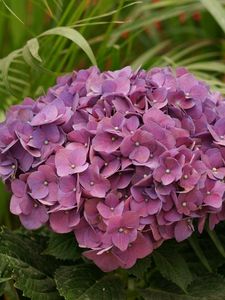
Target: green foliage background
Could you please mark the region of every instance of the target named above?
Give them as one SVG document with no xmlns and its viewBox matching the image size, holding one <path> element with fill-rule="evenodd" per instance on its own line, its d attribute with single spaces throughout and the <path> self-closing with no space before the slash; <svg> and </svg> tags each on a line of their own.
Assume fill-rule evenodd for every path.
<svg viewBox="0 0 225 300">
<path fill-rule="evenodd" d="M 36 97 L 44 93 L 48 87 L 54 84 L 56 77 L 75 69 L 86 68 L 95 63 L 101 70 L 118 69 L 130 64 L 135 70 L 140 66 L 147 68 L 154 66 L 185 66 L 198 77 L 205 80 L 215 89 L 225 93 L 225 0 L 142 0 L 138 1 L 112 0 L 0 0 L 0 120 L 3 120 L 6 109 L 11 105 L 20 101 L 25 97 Z M 220 223 L 215 232 L 206 231 L 200 238 L 197 234 L 180 245 L 172 241 L 165 244 L 150 257 L 138 262 L 131 270 L 114 272 L 110 274 L 104 274 L 83 260 L 72 236 L 59 236 L 51 234 L 46 230 L 34 233 L 29 233 L 21 229 L 14 231 L 4 228 L 0 234 L 0 293 L 5 300 L 31 299 L 36 300 L 55 300 L 59 299 L 74 300 L 101 300 L 133 299 L 148 300 L 216 300 L 225 299 L 225 225 Z M 9 194 L 1 183 L 0 188 L 0 223 L 11 229 L 18 228 L 18 221 L 9 214 Z"/>
</svg>

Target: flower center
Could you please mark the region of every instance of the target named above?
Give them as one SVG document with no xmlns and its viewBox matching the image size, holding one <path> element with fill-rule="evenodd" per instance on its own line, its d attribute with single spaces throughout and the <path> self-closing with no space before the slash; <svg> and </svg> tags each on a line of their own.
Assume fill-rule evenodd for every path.
<svg viewBox="0 0 225 300">
<path fill-rule="evenodd" d="M 119 233 L 123 233 L 124 231 L 124 230 L 121 226 L 118 230 Z"/>
<path fill-rule="evenodd" d="M 220 139 L 222 139 L 223 141 L 224 137 L 223 134 L 222 136 L 221 134 Z"/>
<path fill-rule="evenodd" d="M 73 188 L 73 192 L 76 192 L 76 188 Z"/>
<path fill-rule="evenodd" d="M 214 172 L 218 171 L 217 170 L 217 168 L 213 167 L 212 170 Z"/>
<path fill-rule="evenodd" d="M 111 207 L 110 210 L 113 211 L 114 211 L 114 207 Z"/>
<path fill-rule="evenodd" d="M 137 142 L 135 142 L 135 146 L 138 146 L 136 147 L 140 146 L 140 144 L 137 140 Z"/>
<path fill-rule="evenodd" d="M 212 193 L 209 191 L 207 191 L 206 194 L 209 195 Z"/>
<path fill-rule="evenodd" d="M 117 126 L 114 127 L 115 130 L 119 130 L 119 127 Z"/>
<path fill-rule="evenodd" d="M 71 168 L 74 169 L 75 169 L 75 165 L 73 164 L 71 164 Z"/>
<path fill-rule="evenodd" d="M 10 167 L 14 170 L 16 169 L 16 165 L 14 164 Z"/>
<path fill-rule="evenodd" d="M 183 203 L 182 201 L 182 206 L 185 207 L 187 206 L 187 202 L 185 200 Z"/>
<path fill-rule="evenodd" d="M 111 140 L 114 141 L 117 139 L 114 137 L 112 137 Z"/>
<path fill-rule="evenodd" d="M 92 180 L 90 183 L 91 186 L 94 186 L 94 182 Z"/>
<path fill-rule="evenodd" d="M 48 145 L 49 143 L 48 139 L 47 141 L 46 139 L 44 142 L 45 145 Z"/>
<path fill-rule="evenodd" d="M 171 170 L 170 169 L 166 169 L 165 173 L 166 171 L 166 174 L 170 174 Z"/>
<path fill-rule="evenodd" d="M 48 186 L 48 182 L 46 181 L 44 181 L 44 185 L 47 186 Z"/>
<path fill-rule="evenodd" d="M 186 173 L 183 177 L 184 179 L 188 179 L 188 175 Z"/>
<path fill-rule="evenodd" d="M 185 97 L 186 99 L 190 98 L 190 94 L 187 92 L 186 94 L 185 92 Z"/>
</svg>

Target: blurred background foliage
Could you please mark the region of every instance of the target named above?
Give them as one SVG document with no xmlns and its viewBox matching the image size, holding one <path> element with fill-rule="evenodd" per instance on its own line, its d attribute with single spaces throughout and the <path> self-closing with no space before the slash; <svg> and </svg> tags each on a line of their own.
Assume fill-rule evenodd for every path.
<svg viewBox="0 0 225 300">
<path fill-rule="evenodd" d="M 153 66 L 185 66 L 198 77 L 207 81 L 213 87 L 225 94 L 225 41 L 224 37 L 225 27 L 225 0 L 148 0 L 136 1 L 114 0 L 0 0 L 0 120 L 4 120 L 4 113 L 9 106 L 20 101 L 25 97 L 36 97 L 44 93 L 48 87 L 54 84 L 57 76 L 71 71 L 75 69 L 87 68 L 91 65 L 96 63 L 101 70 L 122 68 L 123 66 L 130 65 L 135 69 L 139 67 L 149 68 Z M 13 228 L 16 223 L 8 211 L 8 201 L 9 195 L 1 183 L 0 188 L 0 223 Z"/>
</svg>

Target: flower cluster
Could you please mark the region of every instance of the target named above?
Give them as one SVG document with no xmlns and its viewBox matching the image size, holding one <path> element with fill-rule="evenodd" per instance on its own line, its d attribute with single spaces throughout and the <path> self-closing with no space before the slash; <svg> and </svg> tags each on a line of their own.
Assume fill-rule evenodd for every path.
<svg viewBox="0 0 225 300">
<path fill-rule="evenodd" d="M 6 116 L 6 120 L 0 124 L 0 176 L 11 188 L 13 194 L 10 204 L 10 209 L 13 214 L 18 215 L 23 225 L 29 229 L 36 229 L 46 224 L 57 233 L 73 232 L 80 247 L 89 248 L 83 255 L 93 261 L 104 271 L 110 271 L 119 267 L 128 268 L 135 264 L 136 260 L 149 254 L 165 240 L 175 238 L 178 242 L 190 237 L 196 225 L 201 233 L 207 218 L 211 229 L 221 220 L 225 220 L 225 206 L 223 197 L 225 190 L 225 103 L 219 93 L 212 92 L 204 82 L 199 81 L 182 67 L 173 72 L 170 68 L 155 68 L 149 71 L 141 70 L 133 72 L 129 66 L 119 71 L 101 73 L 95 66 L 59 78 L 56 86 L 49 89 L 46 95 L 41 97 L 35 101 L 27 97 L 22 104 L 11 107 Z"/>
</svg>

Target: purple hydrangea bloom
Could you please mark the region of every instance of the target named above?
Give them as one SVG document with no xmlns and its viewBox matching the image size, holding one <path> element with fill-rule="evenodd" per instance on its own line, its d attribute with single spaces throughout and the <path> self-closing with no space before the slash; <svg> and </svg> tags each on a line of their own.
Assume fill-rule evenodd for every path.
<svg viewBox="0 0 225 300">
<path fill-rule="evenodd" d="M 79 147 L 80 148 L 71 149 L 67 148 L 59 149 L 56 154 L 55 159 L 55 163 L 57 171 L 58 176 L 62 177 L 74 174 L 83 172 L 84 171 L 88 168 L 88 163 L 86 163 L 86 152 L 83 148 Z"/>
<path fill-rule="evenodd" d="M 112 244 L 122 251 L 125 251 L 128 247 L 130 243 L 136 240 L 137 236 L 137 230 L 139 226 L 139 220 L 138 215 L 134 212 L 130 211 L 126 211 L 122 216 L 112 216 L 109 220 L 106 234 L 111 236 L 111 238 Z"/>
<path fill-rule="evenodd" d="M 174 72 L 169 68 L 154 68 L 148 71 L 140 70 L 132 71 L 130 67 L 115 71 L 100 72 L 96 66 L 58 78 L 56 86 L 50 88 L 46 94 L 35 101 L 27 97 L 20 105 L 12 106 L 7 113 L 4 122 L 0 124 L 0 178 L 11 186 L 12 196 L 9 208 L 13 214 L 18 215 L 23 225 L 32 231 L 46 224 L 52 230 L 58 233 L 74 232 L 78 244 L 83 248 L 89 248 L 82 254 L 106 272 L 120 268 L 131 268 L 137 260 L 144 257 L 160 246 L 166 240 L 174 238 L 179 242 L 191 236 L 197 223 L 199 232 L 203 231 L 204 225 L 207 220 L 211 229 L 225 218 L 225 101 L 219 93 L 210 91 L 206 83 L 198 80 L 184 68 L 179 68 Z"/>
</svg>

